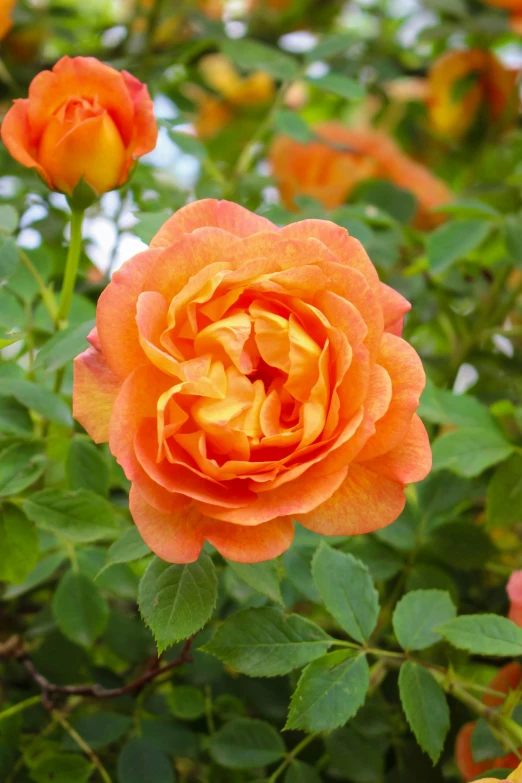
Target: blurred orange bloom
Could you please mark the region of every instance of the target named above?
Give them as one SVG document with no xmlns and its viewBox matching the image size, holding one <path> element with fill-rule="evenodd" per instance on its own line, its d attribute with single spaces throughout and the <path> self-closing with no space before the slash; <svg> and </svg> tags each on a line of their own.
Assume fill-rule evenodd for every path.
<svg viewBox="0 0 522 783">
<path fill-rule="evenodd" d="M 99 195 L 124 184 L 135 159 L 154 149 L 157 136 L 157 127 L 147 87 L 126 71 L 120 72 L 91 57 L 63 58 L 49 71 L 43 71 L 35 77 L 30 86 L 28 99 L 17 99 L 4 118 L 1 129 L 2 139 L 12 156 L 24 166 L 34 168 L 51 189 L 70 195 L 82 179 Z"/>
<path fill-rule="evenodd" d="M 405 485 L 423 479 L 432 467 L 428 435 L 416 412 L 426 376 L 415 350 L 401 338 L 402 320 L 411 305 L 399 294 L 379 281 L 375 268 L 359 242 L 334 223 L 317 220 L 300 221 L 281 229 L 234 203 L 208 199 L 185 206 L 165 223 L 147 250 L 127 262 L 115 275 L 99 299 L 91 346 L 75 360 L 74 415 L 97 442 L 106 441 L 131 482 L 130 510 L 143 538 L 159 557 L 175 564 L 195 561 L 206 539 L 225 557 L 240 562 L 258 562 L 277 557 L 292 544 L 294 518 L 310 529 L 326 535 L 361 534 L 389 525 L 405 508 Z"/>
<path fill-rule="evenodd" d="M 516 770 L 519 765 L 519 759 L 515 753 L 510 753 L 504 756 L 479 762 L 473 761 L 471 746 L 471 738 L 477 722 L 471 722 L 463 726 L 458 735 L 456 742 L 456 760 L 459 770 L 466 781 L 471 781 L 481 774 L 496 768 L 503 768 Z M 522 680 L 522 666 L 517 662 L 513 662 L 503 667 L 492 680 L 489 686 L 491 690 L 497 691 L 506 696 L 513 690 L 518 688 Z M 495 696 L 491 694 L 485 694 L 481 701 L 488 707 L 500 707 L 506 698 Z M 509 780 L 517 781 L 513 775 Z M 522 776 L 518 781 L 522 782 Z"/>
<path fill-rule="evenodd" d="M 432 208 L 451 201 L 452 195 L 448 187 L 427 169 L 407 156 L 392 138 L 380 131 L 373 129 L 350 129 L 340 123 L 334 121 L 317 126 L 314 131 L 321 140 L 303 144 L 284 136 L 276 136 L 270 151 L 270 158 L 283 200 L 289 209 L 295 207 L 294 198 L 301 193 L 317 199 L 327 208 L 334 208 L 342 205 L 359 182 L 369 178 L 382 178 L 390 180 L 400 187 L 410 190 L 418 198 L 419 208 L 418 220 L 425 225 L 435 224 L 441 221 L 441 216 L 429 214 Z"/>
<path fill-rule="evenodd" d="M 10 30 L 13 24 L 12 16 L 11 15 L 13 9 L 16 4 L 17 0 L 0 0 L 0 39 L 1 41 Z"/>
<path fill-rule="evenodd" d="M 230 59 L 221 54 L 211 54 L 201 59 L 200 70 L 205 81 L 220 97 L 209 94 L 192 85 L 188 94 L 198 103 L 198 113 L 195 123 L 196 130 L 199 137 L 203 139 L 211 138 L 217 134 L 232 121 L 237 110 L 241 108 L 267 103 L 272 99 L 274 92 L 274 81 L 269 74 L 262 72 L 253 73 L 245 77 L 241 76 Z"/>
<path fill-rule="evenodd" d="M 510 602 L 510 607 L 508 617 L 519 626 L 522 627 L 522 570 L 519 570 L 512 573 L 508 581 L 506 589 Z"/>
<path fill-rule="evenodd" d="M 498 122 L 513 112 L 517 98 L 516 87 L 516 74 L 508 69 L 489 51 L 477 50 L 463 50 L 446 53 L 433 65 L 429 74 L 429 88 L 427 101 L 431 126 L 436 133 L 447 137 L 460 138 L 465 135 L 475 122 L 482 108 L 486 110 L 488 119 L 492 123 Z"/>
</svg>

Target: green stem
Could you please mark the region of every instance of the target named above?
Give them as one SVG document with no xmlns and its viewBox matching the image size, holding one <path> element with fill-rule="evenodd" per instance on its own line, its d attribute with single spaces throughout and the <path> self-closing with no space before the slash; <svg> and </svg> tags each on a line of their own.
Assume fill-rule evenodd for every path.
<svg viewBox="0 0 522 783">
<path fill-rule="evenodd" d="M 51 289 L 46 286 L 40 274 L 26 253 L 20 248 L 18 248 L 19 257 L 30 273 L 35 281 L 37 285 L 44 304 L 51 319 L 55 323 L 57 316 L 57 308 L 54 295 Z"/>
<path fill-rule="evenodd" d="M 67 733 L 85 753 L 91 762 L 96 768 L 102 780 L 106 783 L 112 783 L 111 778 L 99 758 L 92 749 L 78 733 L 69 723 L 66 719 L 64 715 L 57 711 L 54 711 L 53 715 L 57 721 Z"/>
<path fill-rule="evenodd" d="M 31 697 L 12 706 L 0 713 L 0 722 L 9 718 L 31 707 L 41 703 L 41 695 L 37 695 Z"/>
<path fill-rule="evenodd" d="M 73 210 L 71 214 L 71 234 L 64 278 L 62 286 L 60 301 L 56 318 L 56 325 L 67 321 L 69 313 L 76 280 L 81 251 L 83 218 L 84 214 L 84 210 Z"/>
<path fill-rule="evenodd" d="M 303 739 L 290 753 L 288 753 L 284 760 L 271 776 L 268 780 L 268 783 L 275 783 L 282 773 L 301 752 L 306 747 L 319 735 L 315 734 L 310 734 Z"/>
</svg>

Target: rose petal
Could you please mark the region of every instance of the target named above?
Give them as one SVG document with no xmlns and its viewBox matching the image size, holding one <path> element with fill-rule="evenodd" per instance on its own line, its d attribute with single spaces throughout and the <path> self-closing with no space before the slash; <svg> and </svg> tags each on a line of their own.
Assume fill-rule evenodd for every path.
<svg viewBox="0 0 522 783">
<path fill-rule="evenodd" d="M 431 470 L 432 460 L 429 438 L 423 423 L 418 416 L 414 413 L 407 435 L 398 445 L 382 456 L 363 462 L 364 467 L 401 484 L 407 484 L 423 480 Z M 357 457 L 355 461 L 361 461 Z"/>
<path fill-rule="evenodd" d="M 109 368 L 102 354 L 95 347 L 89 347 L 74 360 L 73 417 L 83 426 L 96 443 L 107 442 L 109 434 L 109 422 L 114 403 L 119 394 L 121 387 L 121 381 Z"/>
</svg>

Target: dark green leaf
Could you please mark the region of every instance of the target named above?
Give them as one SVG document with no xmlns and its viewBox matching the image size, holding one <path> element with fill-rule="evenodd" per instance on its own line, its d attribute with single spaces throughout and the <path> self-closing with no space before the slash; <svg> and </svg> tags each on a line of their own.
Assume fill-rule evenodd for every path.
<svg viewBox="0 0 522 783">
<path fill-rule="evenodd" d="M 399 675 L 399 688 L 401 701 L 407 720 L 421 748 L 426 751 L 435 764 L 443 749 L 445 738 L 450 726 L 450 719 L 449 710 L 444 692 L 428 671 L 420 665 L 407 660 L 402 666 Z"/>
<path fill-rule="evenodd" d="M 109 609 L 97 586 L 83 574 L 73 571 L 68 571 L 62 578 L 59 583 L 52 602 L 53 613 L 59 628 L 66 637 L 75 643 L 89 648 L 103 632 L 109 616 Z"/>
<path fill-rule="evenodd" d="M 141 614 L 154 635 L 160 653 L 173 643 L 188 638 L 202 628 L 210 618 L 216 603 L 217 593 L 217 579 L 214 566 L 210 557 L 204 551 L 196 562 L 183 565 L 173 565 L 166 563 L 155 557 L 148 566 L 141 580 L 139 590 L 139 603 Z"/>
<path fill-rule="evenodd" d="M 321 779 L 318 772 L 311 766 L 303 762 L 294 760 L 289 766 L 284 779 L 284 783 L 321 783 Z"/>
<path fill-rule="evenodd" d="M 89 490 L 99 495 L 107 496 L 109 489 L 109 470 L 107 462 L 103 454 L 92 442 L 81 437 L 76 437 L 71 440 L 66 463 L 66 470 L 69 487 L 73 490 L 80 489 Z"/>
<path fill-rule="evenodd" d="M 283 603 L 280 588 L 280 577 L 278 567 L 276 561 L 269 561 L 253 564 L 247 564 L 237 563 L 230 561 L 229 564 L 232 569 L 249 587 L 266 596 L 273 601 L 281 604 Z"/>
<path fill-rule="evenodd" d="M 456 616 L 456 609 L 449 595 L 441 590 L 417 590 L 406 593 L 397 605 L 393 617 L 393 627 L 399 644 L 406 650 L 422 650 L 440 641 L 442 637 L 435 629 Z"/>
<path fill-rule="evenodd" d="M 38 353 L 34 363 L 36 368 L 44 368 L 46 373 L 52 373 L 69 363 L 79 354 L 88 348 L 86 338 L 95 325 L 95 321 L 91 320 L 77 326 L 71 327 L 57 333 L 47 341 Z"/>
<path fill-rule="evenodd" d="M 522 518 L 522 456 L 516 454 L 511 457 L 498 468 L 489 483 L 487 494 L 487 505 L 488 521 L 491 526 L 498 527 L 508 527 L 520 522 Z"/>
<path fill-rule="evenodd" d="M 175 783 L 175 776 L 168 756 L 151 742 L 140 738 L 136 738 L 129 741 L 123 748 L 118 759 L 118 783 Z"/>
<path fill-rule="evenodd" d="M 282 758 L 285 752 L 285 747 L 279 734 L 270 724 L 263 721 L 244 718 L 240 718 L 231 721 L 226 724 L 217 732 L 211 736 L 209 746 L 210 754 L 216 763 L 229 769 L 248 769 L 268 765 Z"/>
<path fill-rule="evenodd" d="M 508 216 L 506 219 L 504 226 L 504 234 L 507 251 L 517 266 L 522 266 L 522 222 L 520 217 Z"/>
<path fill-rule="evenodd" d="M 365 701 L 370 682 L 370 674 L 365 655 L 354 655 L 353 651 L 340 650 L 325 655 L 309 664 L 303 672 L 291 701 L 286 729 L 303 729 L 310 732 L 328 731 L 343 725 L 354 716 Z"/>
<path fill-rule="evenodd" d="M 431 270 L 434 274 L 439 274 L 445 271 L 455 262 L 466 257 L 481 245 L 488 235 L 491 229 L 491 223 L 484 220 L 456 220 L 443 225 L 438 228 L 429 235 L 427 243 L 427 249 L 428 259 Z"/>
<path fill-rule="evenodd" d="M 198 689 L 194 687 L 186 685 L 175 685 L 173 689 L 168 695 L 167 699 L 171 712 L 177 718 L 183 720 L 194 720 L 202 716 L 205 711 L 205 699 L 202 692 Z"/>
<path fill-rule="evenodd" d="M 325 653 L 332 643 L 332 639 L 317 625 L 298 615 L 288 615 L 276 609 L 265 607 L 243 610 L 225 620 L 218 629 L 211 641 L 201 648 L 243 673 L 257 677 L 267 677 L 285 674 L 306 664 Z"/>
<path fill-rule="evenodd" d="M 84 543 L 95 541 L 113 535 L 117 525 L 113 507 L 107 501 L 90 491 L 84 490 L 69 491 L 54 489 L 48 489 L 33 494 L 23 501 L 23 507 L 26 514 L 31 519 L 41 528 L 66 537 L 75 542 Z"/>
<path fill-rule="evenodd" d="M 34 383 L 16 378 L 0 378 L 0 397 L 13 397 L 21 404 L 48 420 L 67 427 L 72 427 L 72 418 L 69 407 L 59 396 L 44 388 Z"/>
<path fill-rule="evenodd" d="M 495 550 L 491 540 L 483 527 L 463 521 L 446 524 L 436 528 L 431 535 L 430 543 L 433 550 L 443 561 L 456 569 L 464 571 L 476 569 L 482 567 L 493 554 Z"/>
<path fill-rule="evenodd" d="M 363 200 L 367 203 L 377 207 L 386 212 L 399 222 L 405 224 L 410 222 L 414 218 L 418 208 L 417 199 L 410 191 L 399 187 L 391 182 L 383 180 L 370 180 L 360 186 L 358 192 Z"/>
<path fill-rule="evenodd" d="M 150 553 L 150 549 L 143 541 L 137 528 L 134 527 L 129 530 L 109 547 L 105 568 L 113 564 L 130 562 L 144 557 Z"/>
<path fill-rule="evenodd" d="M 93 750 L 105 747 L 117 741 L 128 732 L 132 724 L 131 717 L 119 713 L 108 711 L 97 711 L 90 714 L 82 715 L 70 722 L 73 728 Z M 79 747 L 73 738 L 66 734 L 63 741 L 64 747 L 68 750 L 75 750 Z"/>
<path fill-rule="evenodd" d="M 323 542 L 316 552 L 312 565 L 313 579 L 326 608 L 349 635 L 361 643 L 367 641 L 375 627 L 379 612 L 378 595 L 366 566 L 351 555 L 334 550 Z"/>
<path fill-rule="evenodd" d="M 479 614 L 475 615 L 463 615 L 441 626 L 438 630 L 443 637 L 457 648 L 467 650 L 472 653 L 486 656 L 515 657 L 522 655 L 522 629 L 506 618 L 492 614 Z"/>
<path fill-rule="evenodd" d="M 39 445 L 28 443 L 15 443 L 0 452 L 0 498 L 15 496 L 36 482 L 43 472 L 45 465 L 45 458 Z"/>
<path fill-rule="evenodd" d="M 30 572 L 22 583 L 18 585 L 10 585 L 3 595 L 3 600 L 12 600 L 34 589 L 47 581 L 58 569 L 65 559 L 65 554 L 58 552 L 49 555 L 41 559 Z"/>
<path fill-rule="evenodd" d="M 44 758 L 31 769 L 30 776 L 34 783 L 73 783 L 87 783 L 91 776 L 94 767 L 88 760 L 77 754 L 64 754 L 63 752 L 58 755 L 49 756 Z"/>
<path fill-rule="evenodd" d="M 487 761 L 491 763 L 491 760 L 501 758 L 506 755 L 506 751 L 493 734 L 487 722 L 483 719 L 479 719 L 476 723 L 471 738 L 471 748 L 472 758 L 475 763 Z"/>
</svg>

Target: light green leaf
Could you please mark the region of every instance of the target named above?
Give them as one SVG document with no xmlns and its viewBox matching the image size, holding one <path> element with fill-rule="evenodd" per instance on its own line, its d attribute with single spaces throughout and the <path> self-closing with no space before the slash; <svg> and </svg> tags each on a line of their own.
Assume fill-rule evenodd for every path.
<svg viewBox="0 0 522 783">
<path fill-rule="evenodd" d="M 367 641 L 375 627 L 379 612 L 379 604 L 378 595 L 368 570 L 363 564 L 352 556 L 333 549 L 322 542 L 315 555 L 312 564 L 313 579 L 326 608 L 348 634 L 361 643 Z"/>
<path fill-rule="evenodd" d="M 264 607 L 244 610 L 227 618 L 220 626 L 211 641 L 202 648 L 237 670 L 250 676 L 267 677 L 285 674 L 306 664 L 325 653 L 333 641 L 321 628 L 310 621 L 298 615 L 288 615 L 274 608 Z"/>
<path fill-rule="evenodd" d="M 72 417 L 68 405 L 57 395 L 43 387 L 31 382 L 16 378 L 0 378 L 0 397 L 13 397 L 21 404 L 48 420 L 67 427 L 72 427 Z"/>
<path fill-rule="evenodd" d="M 487 505 L 488 521 L 491 526 L 498 527 L 509 527 L 522 521 L 522 456 L 516 454 L 511 457 L 498 468 L 489 483 L 487 493 Z"/>
<path fill-rule="evenodd" d="M 52 605 L 53 614 L 59 628 L 66 637 L 75 643 L 89 648 L 103 632 L 109 617 L 109 609 L 97 586 L 83 574 L 69 570 L 61 579 L 53 598 Z"/>
<path fill-rule="evenodd" d="M 200 160 L 205 160 L 208 156 L 207 148 L 194 136 L 184 132 L 172 130 L 170 130 L 169 133 L 171 139 L 180 149 L 184 154 L 191 155 Z"/>
<path fill-rule="evenodd" d="M 326 59 L 340 55 L 345 54 L 350 46 L 358 39 L 354 32 L 344 32 L 342 33 L 335 33 L 323 36 L 313 49 L 305 53 L 305 60 L 310 63 Z"/>
<path fill-rule="evenodd" d="M 244 718 L 238 718 L 227 723 L 217 732 L 211 735 L 209 746 L 210 753 L 215 762 L 221 766 L 231 769 L 247 769 L 265 766 L 281 759 L 285 753 L 285 746 L 278 732 L 270 724 L 263 721 Z"/>
<path fill-rule="evenodd" d="M 220 44 L 221 50 L 241 68 L 247 71 L 265 71 L 277 79 L 289 80 L 295 76 L 298 68 L 296 60 L 289 55 L 275 48 L 256 41 L 248 40 L 231 40 L 223 39 Z"/>
<path fill-rule="evenodd" d="M 245 564 L 229 561 L 229 565 L 236 574 L 253 589 L 266 596 L 272 601 L 283 604 L 280 587 L 280 577 L 277 562 L 272 560 L 264 562 L 252 564 Z"/>
<path fill-rule="evenodd" d="M 65 559 L 65 555 L 61 552 L 57 552 L 42 558 L 28 574 L 22 584 L 9 586 L 3 595 L 1 599 L 7 601 L 17 598 L 21 595 L 26 594 L 47 581 L 58 569 Z"/>
<path fill-rule="evenodd" d="M 87 490 L 81 490 L 70 491 L 54 489 L 48 489 L 35 493 L 23 500 L 23 508 L 28 517 L 34 521 L 40 528 L 66 537 L 73 541 L 80 543 L 88 543 L 111 536 L 115 532 L 117 525 L 114 510 L 110 503 L 92 492 Z"/>
<path fill-rule="evenodd" d="M 399 689 L 401 701 L 408 722 L 421 748 L 427 752 L 434 764 L 439 759 L 450 724 L 449 710 L 444 692 L 428 671 L 420 665 L 407 660 L 402 666 L 399 675 Z"/>
<path fill-rule="evenodd" d="M 370 674 L 365 655 L 356 655 L 351 651 L 340 650 L 325 655 L 309 664 L 302 674 L 295 692 L 292 697 L 286 729 L 303 729 L 309 732 L 327 731 L 340 727 L 353 717 L 365 701 L 370 682 Z"/>
<path fill-rule="evenodd" d="M 428 259 L 431 270 L 435 275 L 446 271 L 455 261 L 463 259 L 480 246 L 489 234 L 491 229 L 491 223 L 485 220 L 472 219 L 468 220 L 457 220 L 444 224 L 428 235 L 427 248 Z"/>
<path fill-rule="evenodd" d="M 168 705 L 173 715 L 177 718 L 186 721 L 195 720 L 202 716 L 205 711 L 205 699 L 203 693 L 197 688 L 187 685 L 175 685 L 172 691 L 168 693 L 167 698 Z"/>
<path fill-rule="evenodd" d="M 16 209 L 12 206 L 8 204 L 2 204 L 0 207 L 0 231 L 11 234 L 16 230 L 19 220 L 19 215 Z"/>
<path fill-rule="evenodd" d="M 35 566 L 38 560 L 39 546 L 38 536 L 34 525 L 17 507 L 7 505 L 0 508 L 0 580 L 19 584 L 23 582 Z"/>
<path fill-rule="evenodd" d="M 474 397 L 468 394 L 456 395 L 449 391 L 439 389 L 428 379 L 424 390 L 421 396 L 419 415 L 425 420 L 436 424 L 451 425 L 466 428 L 493 429 L 498 432 L 495 422 L 487 407 L 481 403 Z"/>
<path fill-rule="evenodd" d="M 447 469 L 463 477 L 471 477 L 479 475 L 489 467 L 503 461 L 512 454 L 514 447 L 506 440 L 501 432 L 493 428 L 466 428 L 461 429 L 443 434 L 435 440 L 432 447 L 433 463 L 433 470 Z"/>
<path fill-rule="evenodd" d="M 14 443 L 0 452 L 0 498 L 14 496 L 33 484 L 43 473 L 46 461 L 39 445 L 30 443 Z"/>
<path fill-rule="evenodd" d="M 477 199 L 458 199 L 448 204 L 443 204 L 432 211 L 439 213 L 444 213 L 461 217 L 480 217 L 492 219 L 498 218 L 500 214 L 496 209 L 487 203 Z"/>
<path fill-rule="evenodd" d="M 107 559 L 104 569 L 113 564 L 130 562 L 146 556 L 151 553 L 149 548 L 142 539 L 137 527 L 133 527 L 126 531 L 124 535 L 113 543 L 109 548 L 107 555 Z"/>
<path fill-rule="evenodd" d="M 405 594 L 396 607 L 393 617 L 393 627 L 399 644 L 406 650 L 422 650 L 442 640 L 442 636 L 435 629 L 456 616 L 456 609 L 448 593 L 438 590 L 415 590 Z"/>
<path fill-rule="evenodd" d="M 173 565 L 162 561 L 156 557 L 151 561 L 141 580 L 139 590 L 139 603 L 141 614 L 155 637 L 159 653 L 176 642 L 188 638 L 202 628 L 211 617 L 217 598 L 217 579 L 213 562 L 204 551 L 196 562 L 183 565 Z"/>
<path fill-rule="evenodd" d="M 130 740 L 123 748 L 118 759 L 118 783 L 175 783 L 175 778 L 171 763 L 167 755 L 151 742 L 140 738 Z"/>
<path fill-rule="evenodd" d="M 15 241 L 13 238 L 4 234 L 0 234 L 0 284 L 10 278 L 17 268 L 19 261 L 19 251 Z"/>
<path fill-rule="evenodd" d="M 492 614 L 478 614 L 474 615 L 463 615 L 443 625 L 437 629 L 442 636 L 455 647 L 466 650 L 472 653 L 488 656 L 515 657 L 522 655 L 522 629 L 506 618 Z"/>
<path fill-rule="evenodd" d="M 520 267 L 522 264 L 522 221 L 520 217 L 508 216 L 505 221 L 504 228 L 504 235 L 506 248 L 516 266 Z"/>
<path fill-rule="evenodd" d="M 354 79 L 339 73 L 331 72 L 316 78 L 306 77 L 306 81 L 323 90 L 326 92 L 330 92 L 351 101 L 361 100 L 365 97 L 366 92 L 363 86 Z"/>
<path fill-rule="evenodd" d="M 67 457 L 66 472 L 69 486 L 72 490 L 81 489 L 89 490 L 99 495 L 106 497 L 109 491 L 109 470 L 107 462 L 103 454 L 91 441 L 81 437 L 76 437 L 71 440 Z"/>
<path fill-rule="evenodd" d="M 78 355 L 89 347 L 86 338 L 95 325 L 95 320 L 91 320 L 77 326 L 71 327 L 57 333 L 47 341 L 43 347 L 39 350 L 35 360 L 35 368 L 44 368 L 46 374 L 50 374 L 63 367 L 71 361 Z"/>
<path fill-rule="evenodd" d="M 274 124 L 277 130 L 301 143 L 308 143 L 313 137 L 313 133 L 304 120 L 296 113 L 285 109 L 281 109 L 275 113 L 274 120 Z"/>
<path fill-rule="evenodd" d="M 138 222 L 133 228 L 133 232 L 144 242 L 148 245 L 169 217 L 165 212 L 143 212 L 141 213 L 137 213 Z"/>
</svg>

